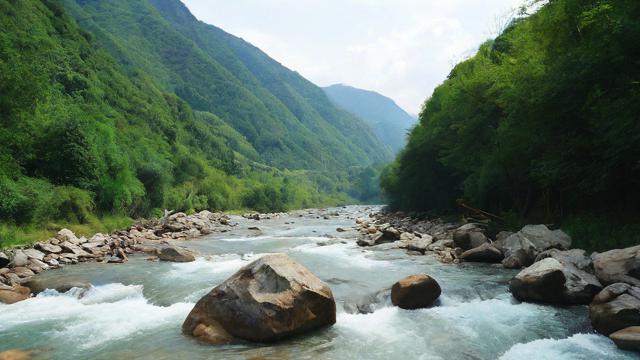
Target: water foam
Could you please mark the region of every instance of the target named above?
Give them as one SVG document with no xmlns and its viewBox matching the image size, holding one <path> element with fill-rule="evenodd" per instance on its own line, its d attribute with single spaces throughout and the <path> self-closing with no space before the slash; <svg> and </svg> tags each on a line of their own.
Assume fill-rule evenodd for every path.
<svg viewBox="0 0 640 360">
<path fill-rule="evenodd" d="M 624 353 L 619 351 L 611 340 L 603 336 L 592 334 L 577 334 L 568 338 L 562 339 L 545 339 L 537 340 L 527 343 L 515 345 L 498 359 L 503 360 L 519 360 L 525 358 L 530 358 L 540 360 L 573 359 L 579 360 L 600 359 L 620 360 L 627 359 L 638 359 L 630 353 Z"/>
<path fill-rule="evenodd" d="M 167 276 L 177 278 L 189 278 L 196 274 L 200 275 L 207 274 L 217 274 L 221 275 L 232 274 L 244 266 L 266 255 L 265 253 L 261 254 L 248 253 L 243 255 L 231 254 L 211 256 L 206 258 L 202 257 L 197 258 L 195 261 L 187 263 L 179 263 L 173 264 L 172 270 L 168 272 Z"/>
<path fill-rule="evenodd" d="M 292 251 L 299 252 L 327 257 L 334 259 L 341 259 L 346 261 L 351 266 L 369 269 L 374 267 L 387 266 L 391 265 L 390 261 L 382 260 L 375 260 L 366 256 L 366 252 L 355 248 L 350 244 L 338 243 L 322 246 L 312 243 L 314 244 L 306 244 L 293 248 Z"/>
<path fill-rule="evenodd" d="M 152 305 L 144 296 L 142 286 L 136 285 L 110 284 L 89 289 L 88 291 L 72 291 L 62 294 L 50 290 L 30 299 L 15 304 L 0 306 L 0 331 L 7 331 L 17 327 L 32 326 L 49 328 L 43 333 L 53 341 L 68 343 L 83 349 L 89 349 L 116 340 L 127 338 L 135 334 L 150 331 L 155 331 L 159 328 L 167 326 L 176 326 L 178 332 L 180 323 L 192 308 L 194 304 L 184 303 L 177 303 L 167 307 Z"/>
</svg>

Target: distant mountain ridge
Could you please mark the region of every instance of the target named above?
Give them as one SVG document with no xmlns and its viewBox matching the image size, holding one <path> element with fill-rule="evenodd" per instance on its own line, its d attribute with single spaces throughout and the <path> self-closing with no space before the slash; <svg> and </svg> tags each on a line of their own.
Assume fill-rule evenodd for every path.
<svg viewBox="0 0 640 360">
<path fill-rule="evenodd" d="M 417 123 L 417 119 L 408 113 L 400 107 L 391 99 L 373 91 L 364 90 L 342 84 L 338 84 L 323 88 L 324 91 L 335 104 L 359 117 L 369 125 L 377 136 L 396 153 L 400 151 L 405 145 L 408 131 Z"/>
<path fill-rule="evenodd" d="M 282 168 L 330 170 L 390 161 L 391 152 L 360 119 L 336 107 L 317 86 L 282 65 L 252 45 L 214 26 L 198 21 L 179 0 L 166 0 L 104 1 L 98 0 L 61 0 L 84 29 L 96 35 L 98 41 L 107 48 L 128 71 L 134 72 L 141 69 L 162 85 L 166 91 L 174 92 L 196 110 L 214 114 L 243 135 L 254 147 L 266 164 Z"/>
</svg>

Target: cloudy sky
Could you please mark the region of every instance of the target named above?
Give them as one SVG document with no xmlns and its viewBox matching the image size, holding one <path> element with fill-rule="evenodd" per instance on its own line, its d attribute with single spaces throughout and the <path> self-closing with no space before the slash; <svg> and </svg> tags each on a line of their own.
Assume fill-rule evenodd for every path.
<svg viewBox="0 0 640 360">
<path fill-rule="evenodd" d="M 183 0 L 198 19 L 217 26 L 252 43 L 283 64 L 321 86 L 342 83 L 379 92 L 392 98 L 410 113 L 417 114 L 423 102 L 446 77 L 454 64 L 475 52 L 479 44 L 496 34 L 522 0 Z"/>
</svg>

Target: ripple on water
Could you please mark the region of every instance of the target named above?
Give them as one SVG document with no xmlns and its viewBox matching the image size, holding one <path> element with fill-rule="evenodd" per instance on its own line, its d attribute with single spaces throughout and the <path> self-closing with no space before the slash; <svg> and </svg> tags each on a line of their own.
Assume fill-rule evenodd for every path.
<svg viewBox="0 0 640 360">
<path fill-rule="evenodd" d="M 291 250 L 294 252 L 298 252 L 326 257 L 336 260 L 344 260 L 351 267 L 357 267 L 369 269 L 375 267 L 382 267 L 391 265 L 390 261 L 372 259 L 367 256 L 367 252 L 355 248 L 355 245 L 347 243 L 337 243 L 329 245 L 320 246 L 314 243 L 297 246 Z"/>
</svg>

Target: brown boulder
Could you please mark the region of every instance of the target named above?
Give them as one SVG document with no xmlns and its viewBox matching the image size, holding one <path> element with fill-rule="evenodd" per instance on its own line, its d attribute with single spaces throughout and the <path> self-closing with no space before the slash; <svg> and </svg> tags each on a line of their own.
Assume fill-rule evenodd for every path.
<svg viewBox="0 0 640 360">
<path fill-rule="evenodd" d="M 415 309 L 431 307 L 441 294 L 441 289 L 437 281 L 428 275 L 421 274 L 419 275 L 411 275 L 395 283 L 392 288 L 391 293 L 392 304 L 401 308 L 410 310 Z"/>
<path fill-rule="evenodd" d="M 626 350 L 636 351 L 640 351 L 640 326 L 634 326 L 620 330 L 611 334 L 610 337 L 619 348 Z"/>
<path fill-rule="evenodd" d="M 0 360 L 27 360 L 31 359 L 31 353 L 23 351 L 17 350 L 10 350 L 6 351 L 0 352 Z"/>
<path fill-rule="evenodd" d="M 308 332 L 315 329 L 334 324 L 336 320 L 336 307 L 331 290 L 328 286 L 305 268 L 284 254 L 275 254 L 265 256 L 244 267 L 224 282 L 215 288 L 198 302 L 183 324 L 183 332 L 210 343 L 219 344 L 232 342 L 234 337 L 256 342 L 273 342 Z"/>
<path fill-rule="evenodd" d="M 596 275 L 603 284 L 624 283 L 628 283 L 640 288 L 640 245 L 636 246 L 624 249 L 617 249 L 598 254 L 593 254 L 593 263 Z"/>
<path fill-rule="evenodd" d="M 30 289 L 19 285 L 15 285 L 10 289 L 4 289 L 4 288 L 0 290 L 0 303 L 11 304 L 28 299 L 30 296 Z"/>
</svg>

